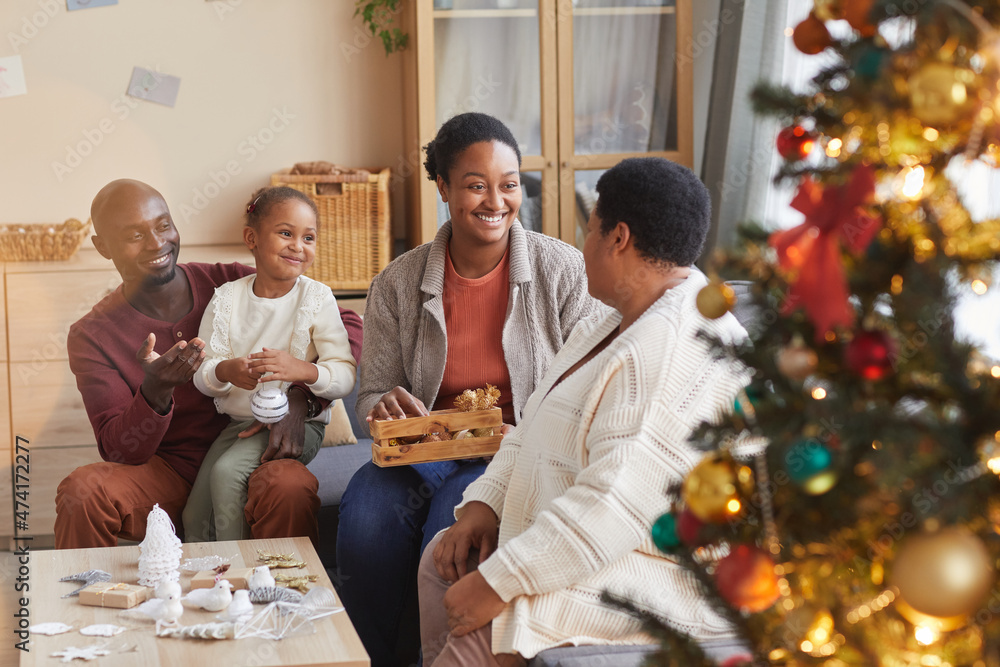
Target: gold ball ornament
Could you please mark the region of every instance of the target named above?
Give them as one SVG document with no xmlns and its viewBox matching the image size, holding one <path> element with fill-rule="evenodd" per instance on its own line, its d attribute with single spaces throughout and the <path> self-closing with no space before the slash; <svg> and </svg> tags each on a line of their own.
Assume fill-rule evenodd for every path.
<svg viewBox="0 0 1000 667">
<path fill-rule="evenodd" d="M 950 125 L 955 123 L 970 111 L 975 99 L 975 92 L 970 93 L 969 88 L 975 84 L 975 73 L 971 70 L 954 66 L 946 63 L 932 62 L 921 66 L 917 71 L 910 75 L 907 82 L 913 115 L 923 123 L 929 125 Z"/>
<path fill-rule="evenodd" d="M 735 292 L 726 283 L 712 282 L 701 289 L 696 298 L 696 305 L 699 312 L 708 319 L 718 319 L 727 313 L 736 303 Z"/>
<path fill-rule="evenodd" d="M 843 17 L 843 10 L 841 0 L 814 0 L 814 6 L 813 13 L 819 20 L 824 21 L 837 20 Z"/>
<path fill-rule="evenodd" d="M 926 625 L 930 622 L 927 617 L 935 618 L 939 627 L 950 626 L 979 609 L 992 588 L 996 573 L 990 554 L 980 538 L 963 526 L 952 526 L 934 532 L 922 533 L 905 538 L 898 548 L 890 574 L 890 582 L 898 588 L 903 604 L 897 603 L 897 610 L 913 623 Z"/>
<path fill-rule="evenodd" d="M 788 379 L 795 381 L 802 381 L 815 372 L 818 365 L 818 356 L 816 352 L 802 341 L 797 339 L 778 351 L 776 358 L 776 365 L 779 372 Z"/>
<path fill-rule="evenodd" d="M 748 467 L 737 465 L 728 454 L 721 452 L 713 452 L 707 456 L 692 469 L 685 479 L 682 488 L 682 497 L 688 508 L 700 519 L 705 522 L 720 523 L 739 512 L 742 506 L 739 500 L 740 489 L 749 494 L 752 489 L 752 473 Z"/>
</svg>

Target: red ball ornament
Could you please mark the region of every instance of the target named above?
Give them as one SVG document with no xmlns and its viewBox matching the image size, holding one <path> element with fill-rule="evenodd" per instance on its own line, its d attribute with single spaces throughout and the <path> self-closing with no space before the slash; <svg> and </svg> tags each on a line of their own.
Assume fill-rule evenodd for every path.
<svg viewBox="0 0 1000 667">
<path fill-rule="evenodd" d="M 873 4 L 874 0 L 844 0 L 842 4 L 843 16 L 851 26 L 856 30 L 864 37 L 871 37 L 877 33 L 877 27 L 869 22 L 869 17 Z"/>
<path fill-rule="evenodd" d="M 734 547 L 732 551 L 718 563 L 715 574 L 716 582 L 720 595 L 733 606 L 750 613 L 758 613 L 771 607 L 780 595 L 774 562 L 770 556 L 759 548 L 745 544 L 741 544 Z"/>
<path fill-rule="evenodd" d="M 782 129 L 778 134 L 776 140 L 776 146 L 780 155 L 787 160 L 796 161 L 803 159 L 810 154 L 815 144 L 815 135 L 798 125 Z"/>
<path fill-rule="evenodd" d="M 700 546 L 707 541 L 701 536 L 701 532 L 705 525 L 689 508 L 685 508 L 678 517 L 677 526 L 677 534 L 682 543 L 690 547 Z"/>
<path fill-rule="evenodd" d="M 821 52 L 833 43 L 832 38 L 823 21 L 818 18 L 811 12 L 808 17 L 795 27 L 792 37 L 794 45 L 802 52 L 809 55 L 814 55 Z"/>
<path fill-rule="evenodd" d="M 896 349 L 895 342 L 886 332 L 875 330 L 862 330 L 857 332 L 845 348 L 844 355 L 846 364 L 853 373 L 867 380 L 880 380 L 891 373 L 896 356 Z"/>
</svg>

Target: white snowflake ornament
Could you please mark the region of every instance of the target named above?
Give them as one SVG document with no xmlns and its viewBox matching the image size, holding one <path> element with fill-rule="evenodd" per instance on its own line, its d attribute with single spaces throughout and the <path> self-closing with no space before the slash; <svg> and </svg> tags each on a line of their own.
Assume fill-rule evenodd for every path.
<svg viewBox="0 0 1000 667">
<path fill-rule="evenodd" d="M 68 663 L 76 659 L 87 660 L 85 661 L 93 660 L 99 657 L 110 655 L 111 651 L 97 645 L 82 648 L 76 647 L 68 647 L 62 651 L 51 654 L 51 657 L 60 657 L 62 662 Z"/>
<path fill-rule="evenodd" d="M 181 542 L 167 513 L 156 504 L 148 516 L 145 538 L 140 544 L 140 555 L 138 563 L 139 584 L 155 588 L 165 579 L 175 581 L 179 579 L 179 569 L 182 552 Z"/>
</svg>

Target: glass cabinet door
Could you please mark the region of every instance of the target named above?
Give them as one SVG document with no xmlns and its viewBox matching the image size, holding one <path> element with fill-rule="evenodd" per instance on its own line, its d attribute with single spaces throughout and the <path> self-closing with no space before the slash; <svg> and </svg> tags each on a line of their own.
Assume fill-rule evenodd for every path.
<svg viewBox="0 0 1000 667">
<path fill-rule="evenodd" d="M 539 0 L 434 0 L 435 127 L 439 127 L 450 118 L 461 113 L 477 111 L 495 116 L 507 125 L 518 142 L 522 157 L 522 190 L 524 199 L 519 217 L 525 228 L 542 232 L 543 131 L 542 122 L 541 48 Z M 448 219 L 448 208 L 437 195 L 438 227 Z"/>
<path fill-rule="evenodd" d="M 690 95 L 690 66 L 678 55 L 678 46 L 689 32 L 679 32 L 679 25 L 690 25 L 690 0 L 560 0 L 559 13 L 571 17 L 572 31 L 559 32 L 559 57 L 571 55 L 571 64 L 561 66 L 560 81 L 573 82 L 569 94 L 560 94 L 561 238 L 581 246 L 587 220 L 596 197 L 594 187 L 599 174 L 628 156 L 659 155 L 692 167 L 693 137 L 677 128 L 690 128 L 690 99 L 678 101 L 678 95 Z"/>
</svg>

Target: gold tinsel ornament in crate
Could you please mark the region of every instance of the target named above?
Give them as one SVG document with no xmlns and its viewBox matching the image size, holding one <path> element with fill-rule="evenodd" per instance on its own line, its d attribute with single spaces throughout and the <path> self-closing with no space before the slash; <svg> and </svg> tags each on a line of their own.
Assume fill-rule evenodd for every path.
<svg viewBox="0 0 1000 667">
<path fill-rule="evenodd" d="M 69 219 L 60 225 L 44 223 L 32 224 L 14 224 L 0 225 L 0 261 L 47 261 L 68 259 L 75 253 L 90 232 L 90 221 L 84 223 L 77 219 Z"/>
</svg>

